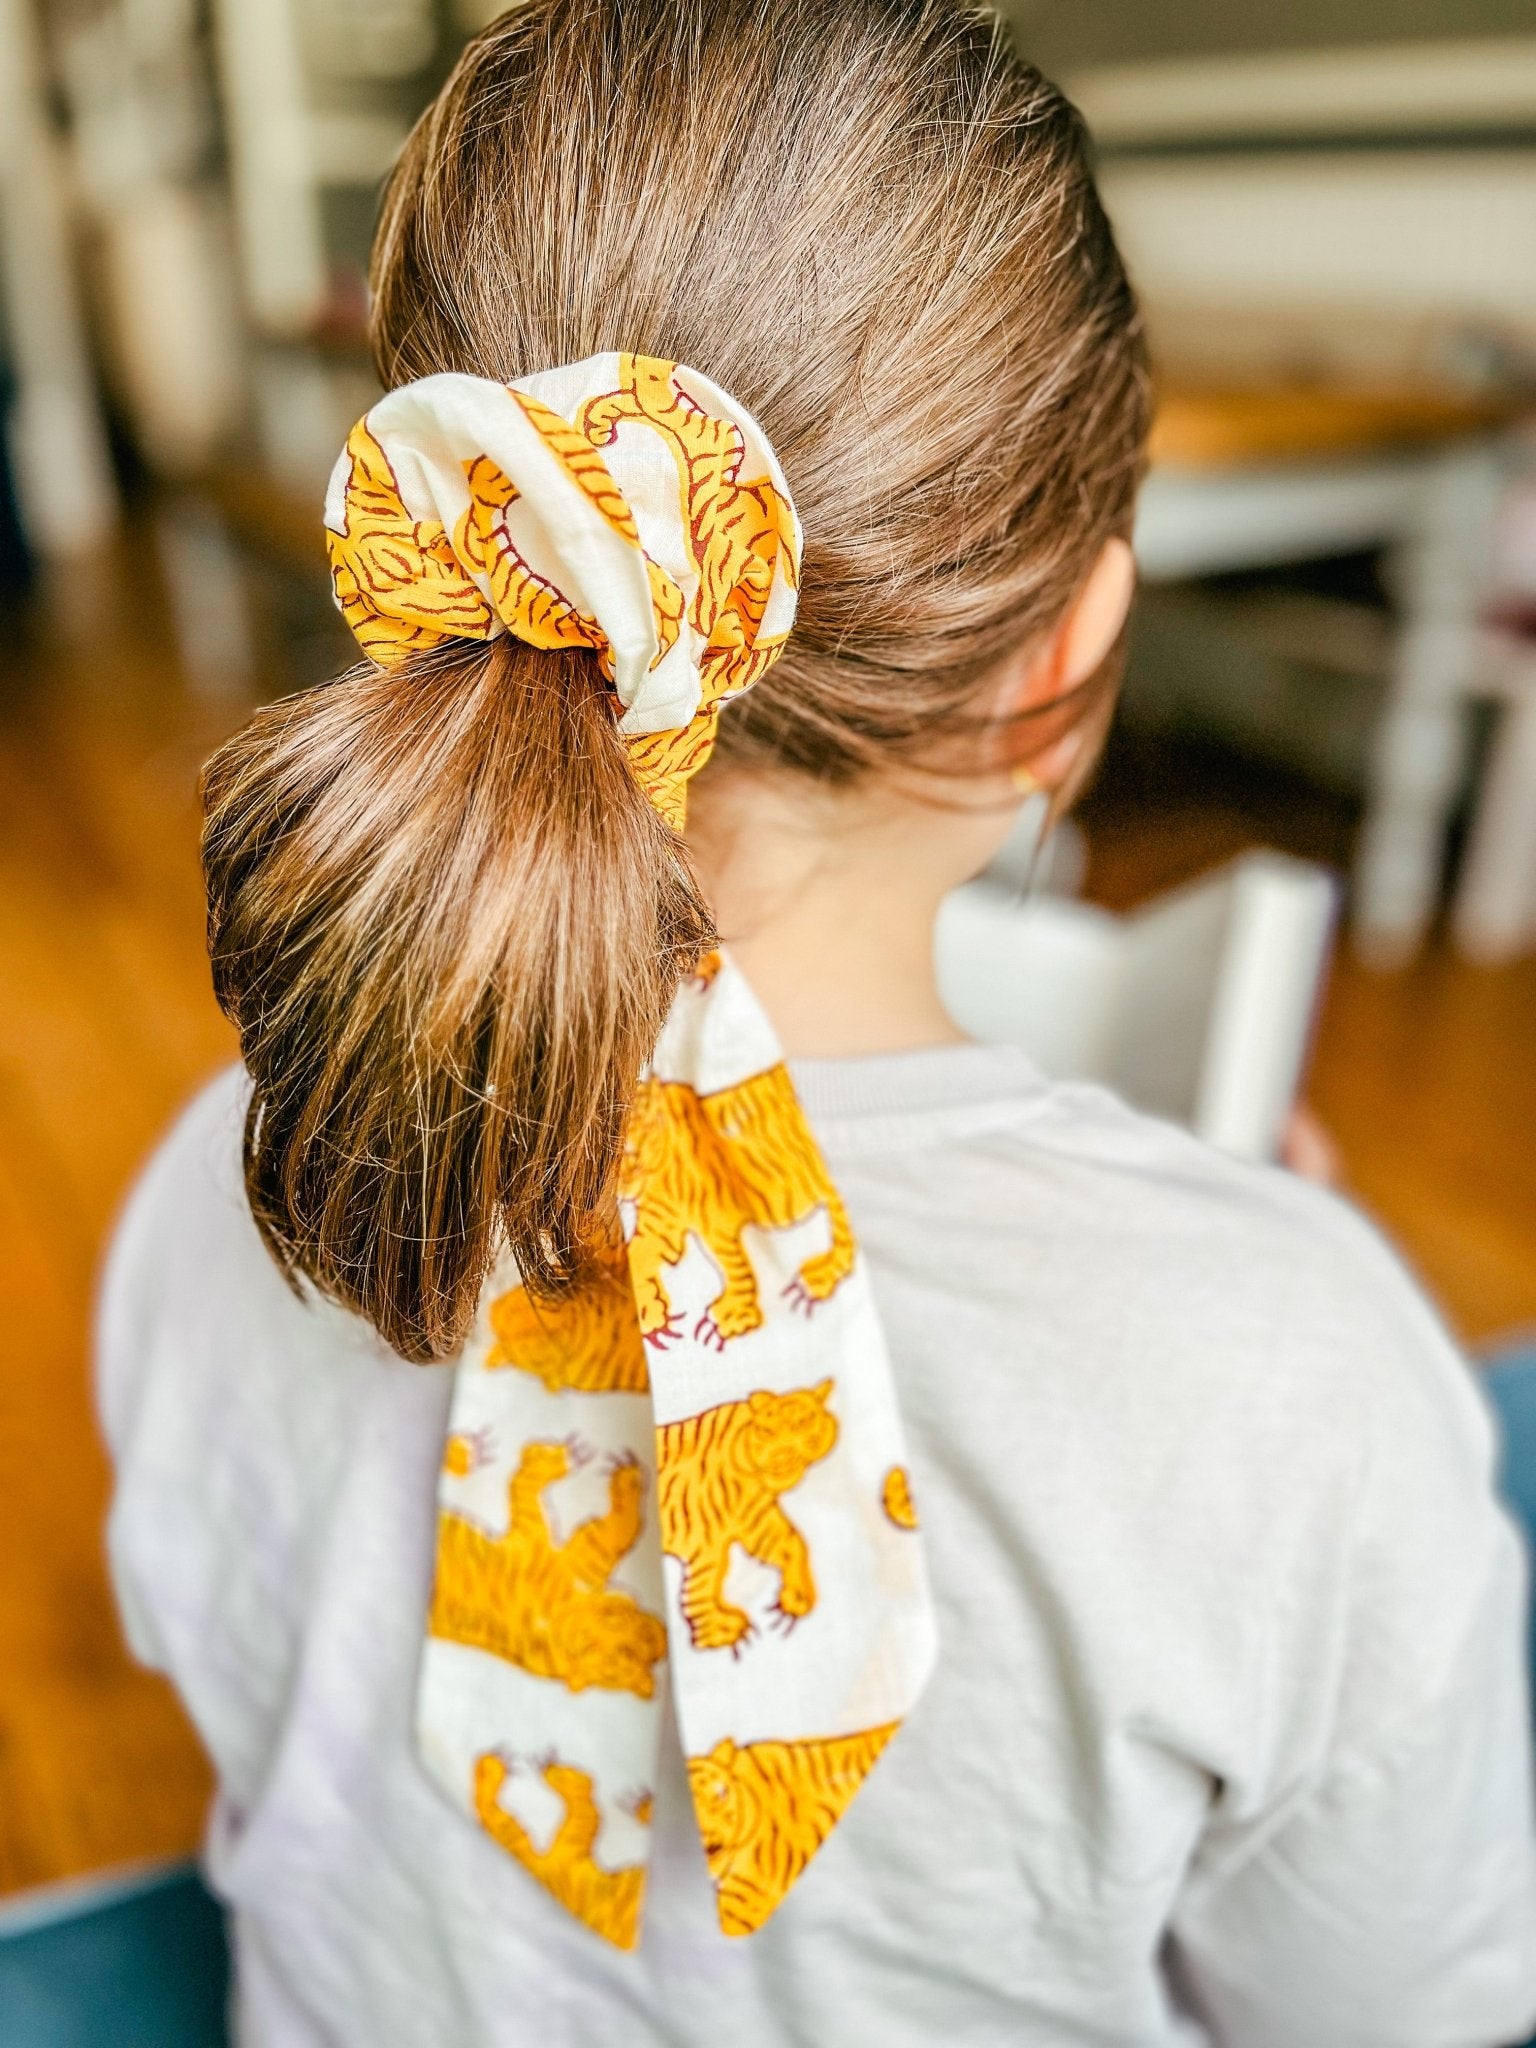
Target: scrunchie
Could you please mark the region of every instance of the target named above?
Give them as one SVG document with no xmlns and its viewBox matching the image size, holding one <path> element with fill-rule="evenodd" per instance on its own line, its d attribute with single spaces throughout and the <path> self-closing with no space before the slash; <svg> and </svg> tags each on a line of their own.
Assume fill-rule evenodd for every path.
<svg viewBox="0 0 1536 2048">
<path fill-rule="evenodd" d="M 680 826 L 685 780 L 708 758 L 720 705 L 756 681 L 784 646 L 796 609 L 800 536 L 794 508 L 773 450 L 751 417 L 698 372 L 640 355 L 606 354 L 505 385 L 456 373 L 431 376 L 389 393 L 354 429 L 332 476 L 326 503 L 327 538 L 337 602 L 365 652 L 384 667 L 451 637 L 488 639 L 506 631 L 535 648 L 589 647 L 615 688 L 635 771 L 662 815 Z"/>
<path fill-rule="evenodd" d="M 890 1367 L 863 1261 L 765 1014 L 730 959 L 713 954 L 683 988 L 635 1097 L 619 1178 L 625 1248 L 565 1303 L 535 1303 L 508 1262 L 494 1274 L 458 1366 L 439 1486 L 437 1552 L 415 1707 L 419 1754 L 450 1798 L 592 1930 L 625 1948 L 638 1940 L 665 1667 L 722 1930 L 746 1935 L 764 1924 L 821 1846 L 922 1689 L 936 1653 L 934 1620 Z M 746 410 L 693 369 L 620 352 L 502 385 L 462 375 L 432 376 L 387 395 L 355 428 L 331 481 L 325 520 L 338 602 L 367 654 L 386 667 L 442 639 L 512 633 L 535 647 L 589 647 L 613 685 L 634 772 L 663 817 L 682 825 L 687 778 L 708 758 L 721 704 L 756 681 L 784 645 L 795 611 L 801 538 L 790 494 L 768 441 Z"/>
</svg>

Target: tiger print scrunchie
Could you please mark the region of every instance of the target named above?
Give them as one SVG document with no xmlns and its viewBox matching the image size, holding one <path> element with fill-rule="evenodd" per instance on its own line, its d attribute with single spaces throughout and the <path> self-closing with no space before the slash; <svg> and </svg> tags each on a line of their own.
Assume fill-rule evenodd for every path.
<svg viewBox="0 0 1536 2048">
<path fill-rule="evenodd" d="M 510 1266 L 493 1275 L 456 1376 L 439 1490 L 436 1568 L 416 1696 L 419 1753 L 448 1796 L 593 1931 L 626 1948 L 639 1940 L 664 1662 L 723 1931 L 750 1934 L 775 1910 L 836 1823 L 924 1685 L 936 1651 L 934 1622 L 891 1373 L 864 1266 L 766 1016 L 730 960 L 712 954 L 681 991 L 635 1100 L 620 1178 L 626 1244 L 593 1284 L 556 1310 L 533 1303 Z M 589 647 L 612 683 L 634 772 L 661 815 L 682 827 L 688 779 L 710 754 L 721 705 L 761 676 L 783 646 L 795 614 L 801 536 L 789 490 L 767 439 L 745 409 L 691 368 L 612 352 L 505 385 L 461 375 L 432 376 L 388 394 L 354 429 L 329 485 L 325 522 L 337 600 L 367 654 L 383 666 L 445 638 L 510 633 L 537 647 Z"/>
</svg>

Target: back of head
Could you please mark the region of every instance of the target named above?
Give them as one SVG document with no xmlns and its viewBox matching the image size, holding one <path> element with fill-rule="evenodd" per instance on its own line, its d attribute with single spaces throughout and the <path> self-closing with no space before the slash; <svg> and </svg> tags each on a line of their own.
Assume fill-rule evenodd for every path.
<svg viewBox="0 0 1536 2048">
<path fill-rule="evenodd" d="M 1060 616 L 1107 538 L 1128 528 L 1148 405 L 1136 309 L 1092 185 L 1079 118 L 977 8 L 910 0 L 530 0 L 479 35 L 414 133 L 388 189 L 375 253 L 373 341 L 385 387 L 449 369 L 505 381 L 616 348 L 689 364 L 736 396 L 762 423 L 790 482 L 805 538 L 798 620 L 783 658 L 721 721 L 722 753 L 835 782 L 934 757 L 958 733 L 979 734 L 997 664 Z M 215 980 L 255 1083 L 246 1143 L 252 1211 L 283 1267 L 361 1312 L 407 1357 L 445 1357 L 462 1343 L 490 1262 L 509 1248 L 534 1290 L 569 1281 L 606 1225 L 626 1108 L 677 987 L 712 936 L 684 851 L 633 781 L 595 655 L 537 651 L 505 637 L 453 644 L 386 672 L 367 668 L 262 713 L 209 764 L 205 848 Z"/>
</svg>

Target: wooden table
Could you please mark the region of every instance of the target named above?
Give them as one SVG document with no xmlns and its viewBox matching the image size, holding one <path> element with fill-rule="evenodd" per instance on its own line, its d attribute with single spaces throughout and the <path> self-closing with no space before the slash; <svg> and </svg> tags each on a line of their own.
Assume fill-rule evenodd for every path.
<svg viewBox="0 0 1536 2048">
<path fill-rule="evenodd" d="M 1479 676 L 1483 595 L 1493 521 L 1508 459 L 1506 430 L 1521 410 L 1514 400 L 1473 398 L 1436 390 L 1219 389 L 1169 384 L 1162 394 L 1135 537 L 1142 576 L 1156 583 L 1384 547 L 1401 605 L 1389 686 L 1372 753 L 1364 824 L 1355 873 L 1354 935 L 1365 956 L 1388 964 L 1413 955 L 1434 916 L 1443 871 L 1446 825 L 1466 771 L 1468 706 Z"/>
</svg>

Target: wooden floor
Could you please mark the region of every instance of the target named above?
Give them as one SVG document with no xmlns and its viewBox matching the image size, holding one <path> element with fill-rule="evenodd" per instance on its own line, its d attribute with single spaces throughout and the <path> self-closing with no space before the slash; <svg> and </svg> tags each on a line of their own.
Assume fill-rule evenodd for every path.
<svg viewBox="0 0 1536 2048">
<path fill-rule="evenodd" d="M 174 1702 L 159 1681 L 133 1668 L 121 1647 L 101 1557 L 107 1481 L 86 1378 L 89 1319 L 99 1249 L 126 1181 L 177 1103 L 233 1050 L 207 989 L 195 855 L 195 764 L 241 707 L 190 701 L 167 643 L 153 589 L 82 577 L 47 618 L 0 620 L 0 1223 L 13 1277 L 12 1339 L 0 1386 L 0 1522 L 7 1534 L 0 1576 L 0 1891 L 194 1845 L 206 1794 L 206 1772 Z M 1536 969 L 1478 972 L 1434 951 L 1407 974 L 1376 976 L 1341 960 L 1321 1026 L 1313 1094 L 1341 1140 L 1355 1188 L 1399 1236 L 1465 1336 L 1476 1339 L 1536 1317 Z M 1129 902 L 1262 837 L 1323 854 L 1342 852 L 1349 821 L 1335 806 L 1125 747 L 1089 807 L 1093 891 L 1106 901 Z"/>
<path fill-rule="evenodd" d="M 64 609 L 45 638 L 27 618 L 7 621 L 0 765 L 0 1218 L 12 1276 L 12 1334 L 0 1383 L 0 1521 L 7 1533 L 0 1575 L 0 1889 L 14 1888 L 138 1857 L 182 1852 L 196 1841 L 207 1790 L 203 1763 L 167 1687 L 131 1665 L 121 1647 L 101 1556 L 107 1477 L 87 1384 L 88 1331 L 99 1248 L 125 1184 L 169 1114 L 198 1078 L 231 1056 L 231 1037 L 208 992 L 196 867 L 193 783 L 199 743 L 167 650 L 144 621 L 86 603 Z"/>
</svg>

